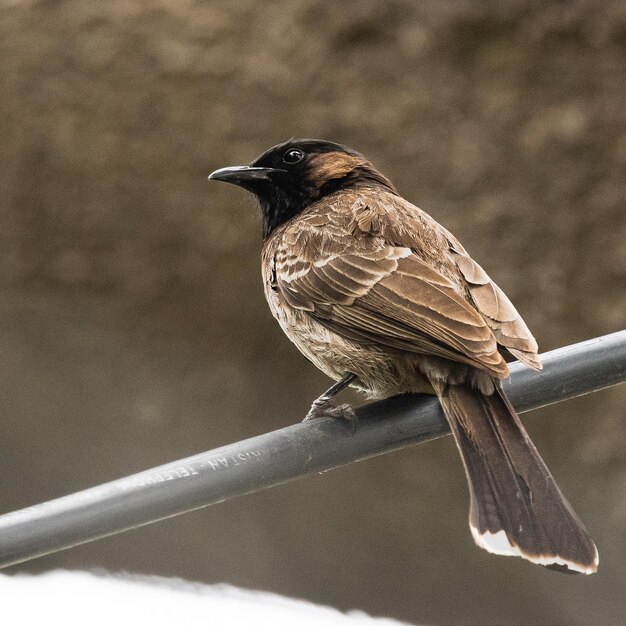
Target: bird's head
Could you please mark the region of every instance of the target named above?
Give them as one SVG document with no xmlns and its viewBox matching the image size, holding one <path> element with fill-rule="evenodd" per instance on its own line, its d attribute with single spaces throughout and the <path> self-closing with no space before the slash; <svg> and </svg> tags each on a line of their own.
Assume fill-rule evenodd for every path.
<svg viewBox="0 0 626 626">
<path fill-rule="evenodd" d="M 210 174 L 209 179 L 232 183 L 245 189 L 257 196 L 262 212 L 265 238 L 277 227 L 301 212 L 314 202 L 338 190 L 360 186 L 383 186 L 387 191 L 396 192 L 391 182 L 374 168 L 372 164 L 361 154 L 337 143 L 311 139 L 294 139 L 271 148 L 263 153 L 248 166 L 238 166 L 221 168 Z"/>
</svg>

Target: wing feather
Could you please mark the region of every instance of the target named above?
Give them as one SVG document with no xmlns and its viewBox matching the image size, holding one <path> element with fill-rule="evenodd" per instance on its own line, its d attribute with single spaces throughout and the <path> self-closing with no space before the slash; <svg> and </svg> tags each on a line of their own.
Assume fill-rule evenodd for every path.
<svg viewBox="0 0 626 626">
<path fill-rule="evenodd" d="M 467 282 L 472 300 L 494 334 L 498 342 L 523 363 L 535 369 L 543 369 L 538 355 L 538 346 L 533 336 L 518 312 L 505 294 L 489 277 L 479 264 L 474 261 L 457 241 L 452 238 L 451 254 L 461 273 Z"/>
<path fill-rule="evenodd" d="M 435 355 L 479 367 L 498 377 L 508 376 L 508 368 L 498 349 L 500 345 L 530 367 L 541 368 L 534 338 L 507 297 L 450 233 L 422 211 L 395 195 L 382 197 L 378 192 L 365 202 L 362 190 L 357 206 L 324 205 L 324 216 L 312 212 L 304 219 L 286 227 L 272 244 L 272 259 L 275 275 L 275 288 L 289 305 L 306 312 L 335 333 L 362 343 L 384 345 L 397 350 Z"/>
<path fill-rule="evenodd" d="M 340 335 L 405 351 L 436 355 L 487 369 L 497 376 L 507 376 L 506 365 L 497 351 L 496 340 L 480 314 L 457 290 L 452 281 L 418 258 L 410 249 L 387 245 L 382 249 L 378 246 L 372 251 L 360 250 L 361 254 L 338 254 L 322 263 L 310 262 L 308 272 L 290 272 L 288 260 L 277 273 L 278 288 L 288 303 L 303 310 Z"/>
</svg>

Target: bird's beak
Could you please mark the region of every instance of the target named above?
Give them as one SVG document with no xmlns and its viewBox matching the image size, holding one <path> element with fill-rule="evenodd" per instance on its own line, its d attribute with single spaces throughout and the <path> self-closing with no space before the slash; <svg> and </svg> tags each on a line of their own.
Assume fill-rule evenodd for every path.
<svg viewBox="0 0 626 626">
<path fill-rule="evenodd" d="M 272 168 L 244 166 L 233 166 L 219 169 L 211 173 L 208 177 L 209 180 L 214 180 L 221 181 L 237 185 L 244 185 L 247 183 L 258 181 L 272 181 L 272 175 L 283 172 L 283 170 Z"/>
</svg>

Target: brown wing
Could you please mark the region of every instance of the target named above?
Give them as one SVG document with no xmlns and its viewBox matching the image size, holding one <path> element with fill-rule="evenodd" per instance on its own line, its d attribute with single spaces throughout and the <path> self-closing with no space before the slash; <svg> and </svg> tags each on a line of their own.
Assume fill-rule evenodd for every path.
<svg viewBox="0 0 626 626">
<path fill-rule="evenodd" d="M 498 343 L 525 364 L 536 369 L 542 368 L 538 355 L 538 345 L 523 320 L 505 294 L 489 277 L 482 267 L 471 258 L 457 239 L 426 213 L 400 197 L 384 192 L 370 195 L 360 206 L 356 206 L 357 222 L 360 230 L 372 232 L 372 224 L 387 241 L 413 248 L 423 258 L 453 280 L 457 287 L 461 281 L 466 295 L 494 334 Z"/>
<path fill-rule="evenodd" d="M 276 277 L 276 289 L 291 306 L 304 310 L 332 330 L 353 340 L 421 353 L 437 355 L 483 368 L 500 377 L 506 377 L 508 370 L 498 351 L 500 345 L 527 365 L 541 370 L 535 339 L 507 297 L 450 233 L 424 212 L 397 195 L 378 189 L 359 189 L 309 212 L 283 231 L 271 247 Z"/>
<path fill-rule="evenodd" d="M 436 355 L 485 369 L 500 378 L 509 374 L 506 365 L 498 351 L 496 339 L 482 316 L 466 298 L 461 287 L 421 258 L 409 247 L 393 245 L 380 236 L 350 233 L 349 237 L 333 234 L 334 226 L 330 224 L 321 230 L 317 227 L 308 230 L 301 221 L 297 233 L 286 232 L 275 254 L 275 287 L 288 304 L 305 311 L 338 334 L 363 343 L 383 345 L 404 351 Z"/>
<path fill-rule="evenodd" d="M 489 277 L 482 267 L 471 258 L 459 242 L 448 232 L 452 257 L 468 285 L 471 298 L 477 308 L 494 334 L 499 344 L 504 347 L 514 356 L 526 365 L 536 369 L 543 369 L 537 353 L 538 349 L 537 343 L 527 326 L 506 295 Z"/>
</svg>

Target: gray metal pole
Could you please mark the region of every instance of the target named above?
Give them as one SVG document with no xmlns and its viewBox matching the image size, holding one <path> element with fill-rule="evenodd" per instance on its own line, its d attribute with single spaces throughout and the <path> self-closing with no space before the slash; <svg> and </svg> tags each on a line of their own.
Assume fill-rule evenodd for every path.
<svg viewBox="0 0 626 626">
<path fill-rule="evenodd" d="M 324 419 L 298 424 L 190 457 L 51 501 L 0 516 L 0 567 L 11 565 L 239 496 L 441 436 L 450 432 L 437 401 L 431 397 L 399 397 L 370 404 L 358 410 L 359 424 L 353 435 L 338 420 Z M 536 372 L 517 364 L 511 366 L 511 377 L 506 383 L 506 390 L 514 405 L 521 412 L 615 385 L 626 380 L 626 330 L 552 351 L 543 355 L 544 371 Z"/>
</svg>

